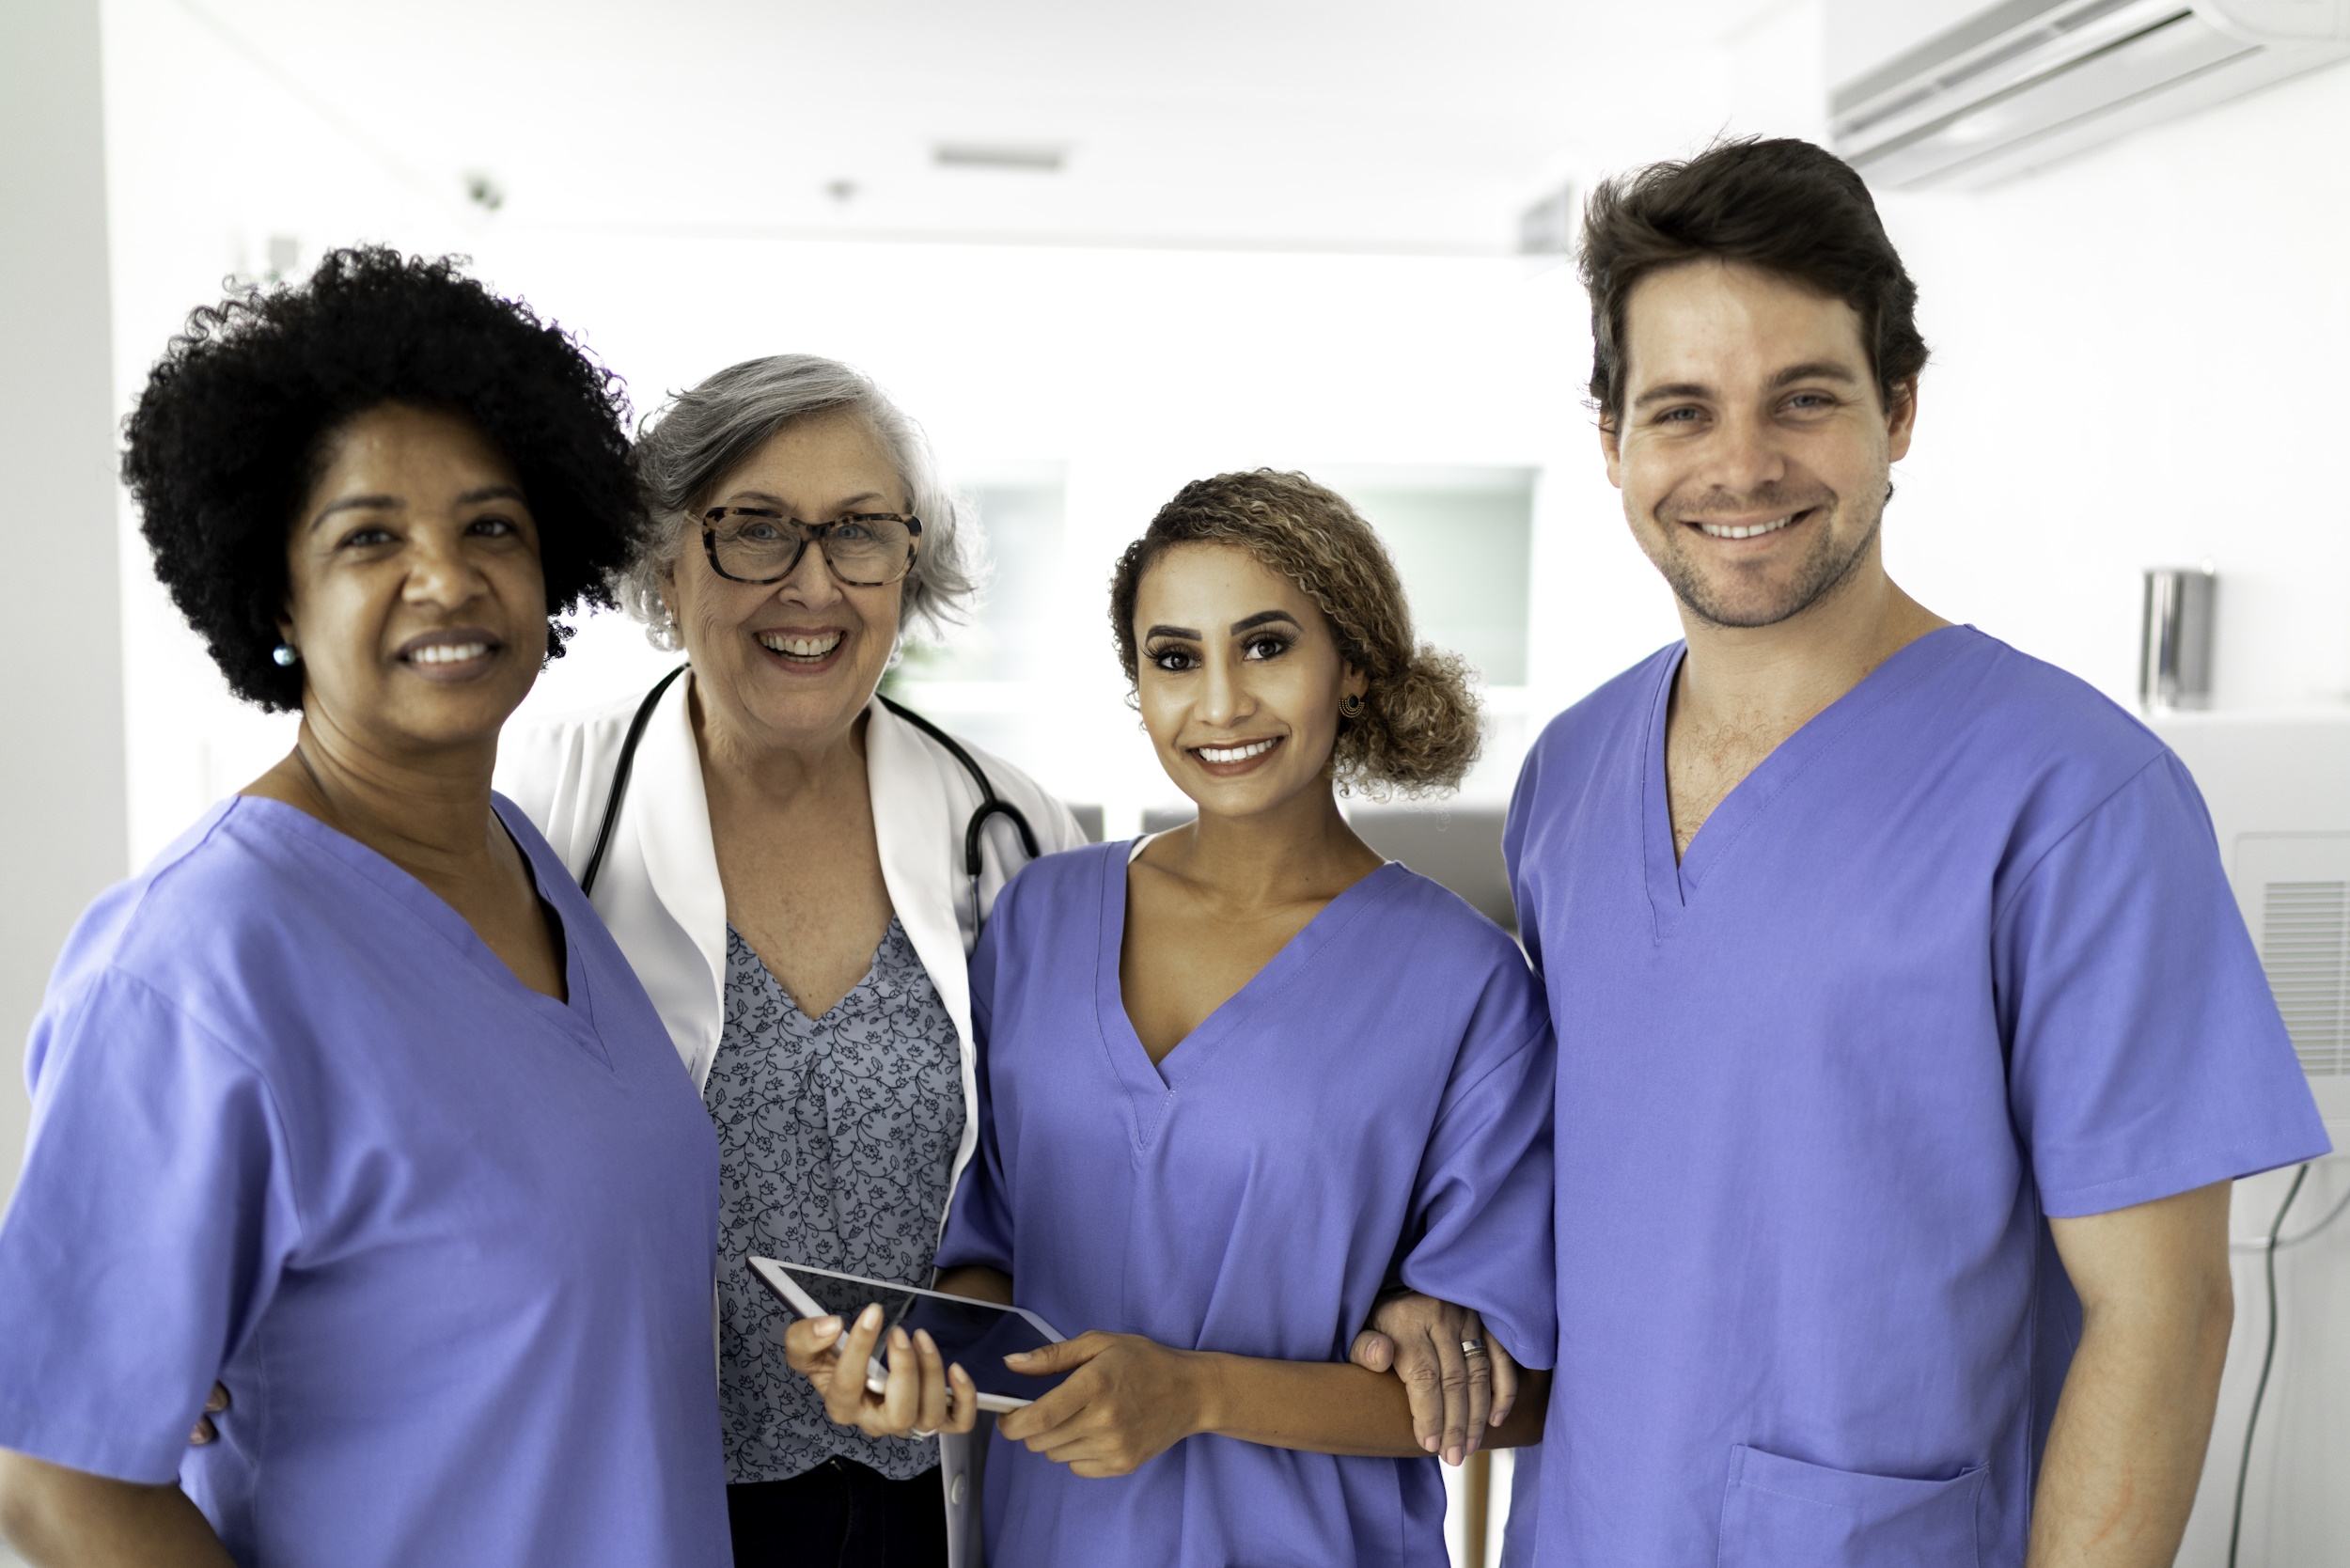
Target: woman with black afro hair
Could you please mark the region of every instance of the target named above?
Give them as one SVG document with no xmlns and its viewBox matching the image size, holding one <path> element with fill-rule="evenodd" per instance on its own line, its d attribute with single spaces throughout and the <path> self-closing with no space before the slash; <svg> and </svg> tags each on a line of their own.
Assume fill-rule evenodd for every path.
<svg viewBox="0 0 2350 1568">
<path fill-rule="evenodd" d="M 710 1313 L 718 1196 L 714 1134 L 649 1000 L 601 922 L 529 821 L 490 788 L 501 727 L 561 641 L 550 617 L 598 601 L 640 527 L 618 384 L 560 331 L 440 261 L 362 248 L 329 255 L 307 283 L 198 310 L 155 368 L 129 425 L 125 466 L 160 575 L 242 697 L 303 715 L 294 751 L 86 913 L 60 957 L 28 1048 L 36 1113 L 20 1186 L 0 1232 L 0 1530 L 33 1562 L 723 1568 L 729 1560 Z"/>
</svg>

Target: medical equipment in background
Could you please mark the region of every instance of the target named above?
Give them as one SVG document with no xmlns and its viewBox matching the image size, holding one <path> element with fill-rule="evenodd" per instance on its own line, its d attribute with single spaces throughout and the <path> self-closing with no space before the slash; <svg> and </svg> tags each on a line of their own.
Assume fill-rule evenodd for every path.
<svg viewBox="0 0 2350 1568">
<path fill-rule="evenodd" d="M 2350 1135 L 2350 707 L 2295 713 L 2152 713 L 2148 722 L 2186 762 L 2204 798 L 2240 910 L 2251 933 L 2301 1064 L 2325 1118 Z"/>
<path fill-rule="evenodd" d="M 2216 572 L 2207 562 L 2198 569 L 2153 569 L 2145 572 L 2139 672 L 2140 703 L 2151 710 L 2202 709 L 2210 706 L 2217 588 Z"/>
<path fill-rule="evenodd" d="M 2253 939 L 2296 1055 L 2338 1151 L 2350 1143 L 2350 707 L 2283 713 L 2224 713 L 2167 711 L 2150 702 L 2149 723 L 2188 766 L 2207 804 L 2236 900 Z M 2277 1255 L 2320 1236 L 2350 1207 L 2349 1192 L 2313 1217 L 2295 1208 L 2312 1167 L 2296 1168 L 2281 1202 L 2254 1236 L 2238 1236 L 2230 1250 L 2262 1258 L 2265 1327 L 2250 1406 L 2237 1439 L 2232 1430 L 2215 1435 L 2209 1464 L 2227 1466 L 2232 1503 L 2226 1563 L 2238 1568 L 2245 1498 L 2259 1426 L 2275 1362 L 2280 1319 Z M 2151 671 L 2156 644 L 2155 572 L 2149 572 L 2147 650 Z M 2303 1375 L 2326 1376 L 2324 1366 Z"/>
<path fill-rule="evenodd" d="M 1976 189 L 2155 124 L 2350 56 L 2350 0 L 1828 0 L 1825 21 L 1832 148 L 1877 186 Z"/>
</svg>

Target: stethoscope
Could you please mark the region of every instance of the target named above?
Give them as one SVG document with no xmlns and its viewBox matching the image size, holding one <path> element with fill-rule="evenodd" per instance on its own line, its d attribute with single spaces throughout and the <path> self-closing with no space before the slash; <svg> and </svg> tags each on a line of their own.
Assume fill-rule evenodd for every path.
<svg viewBox="0 0 2350 1568">
<path fill-rule="evenodd" d="M 990 818 L 1006 817 L 1016 831 L 1028 860 L 1039 858 L 1041 852 L 1032 826 L 1018 808 L 996 794 L 984 770 L 957 741 L 926 718 L 885 696 L 878 697 L 882 704 L 898 716 L 917 728 L 946 749 L 971 776 L 982 799 L 967 822 L 964 840 L 965 870 L 971 884 L 975 929 L 984 924 L 979 898 L 979 884 L 982 867 L 982 833 Z M 632 717 L 614 772 L 613 781 L 591 854 L 578 880 L 583 893 L 591 894 L 609 846 L 631 776 L 634 756 L 654 711 L 665 693 L 691 666 L 682 665 L 663 677 L 648 693 Z"/>
</svg>

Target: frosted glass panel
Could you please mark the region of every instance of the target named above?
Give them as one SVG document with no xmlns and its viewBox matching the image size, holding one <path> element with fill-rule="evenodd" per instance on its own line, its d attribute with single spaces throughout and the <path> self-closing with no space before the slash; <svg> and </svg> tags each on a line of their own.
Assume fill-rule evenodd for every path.
<svg viewBox="0 0 2350 1568">
<path fill-rule="evenodd" d="M 925 681 L 1004 682 L 1047 680 L 1054 676 L 1054 658 L 1066 655 L 1067 618 L 1055 616 L 1054 588 L 1059 580 L 1064 533 L 1064 488 L 1057 483 L 987 484 L 971 488 L 993 569 L 973 623 L 953 630 L 942 648 L 910 651 L 907 676 Z"/>
<path fill-rule="evenodd" d="M 1393 557 L 1410 598 L 1419 637 L 1460 653 L 1480 669 L 1488 686 L 1520 686 L 1528 680 L 1528 627 L 1531 557 L 1532 473 L 1523 469 L 1480 468 L 1433 472 L 1353 470 L 1327 479 L 1377 528 Z"/>
</svg>

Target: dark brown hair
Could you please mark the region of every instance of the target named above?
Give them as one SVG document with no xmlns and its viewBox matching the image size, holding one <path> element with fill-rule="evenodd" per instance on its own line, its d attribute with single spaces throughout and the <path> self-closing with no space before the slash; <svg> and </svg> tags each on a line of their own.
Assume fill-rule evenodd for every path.
<svg viewBox="0 0 2350 1568">
<path fill-rule="evenodd" d="M 1594 351 L 1590 390 L 1606 424 L 1621 418 L 1624 398 L 1626 302 L 1638 281 L 1655 272 L 1701 258 L 1750 264 L 1850 306 L 1859 317 L 1863 342 L 1884 403 L 1889 410 L 1929 357 L 1914 319 L 1917 290 L 1888 238 L 1861 176 L 1841 160 L 1804 140 L 1752 138 L 1717 143 L 1691 160 L 1657 163 L 1599 184 L 1586 203 L 1578 267 L 1591 303 Z"/>
<path fill-rule="evenodd" d="M 1185 543 L 1220 544 L 1244 550 L 1268 569 L 1294 582 L 1322 610 L 1342 659 L 1370 677 L 1361 715 L 1341 718 L 1332 758 L 1340 791 L 1358 789 L 1373 797 L 1419 794 L 1456 788 L 1481 747 L 1482 727 L 1466 664 L 1456 655 L 1414 639 L 1408 603 L 1391 560 L 1373 529 L 1342 497 L 1301 474 L 1261 470 L 1220 475 L 1185 485 L 1122 555 L 1112 580 L 1110 612 L 1122 668 L 1130 683 L 1137 681 L 1139 655 L 1134 619 L 1141 579 L 1167 550 Z"/>
</svg>

